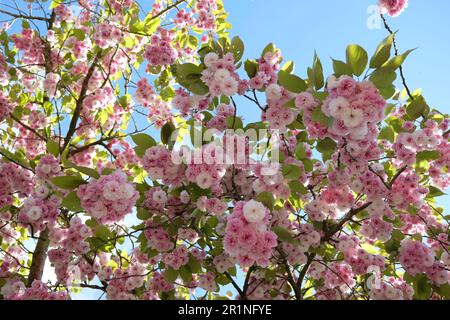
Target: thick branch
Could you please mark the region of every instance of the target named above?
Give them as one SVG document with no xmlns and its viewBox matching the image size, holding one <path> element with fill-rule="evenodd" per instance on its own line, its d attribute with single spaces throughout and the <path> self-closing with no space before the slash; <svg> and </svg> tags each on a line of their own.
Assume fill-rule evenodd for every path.
<svg viewBox="0 0 450 320">
<path fill-rule="evenodd" d="M 76 126 L 79 119 L 84 100 L 86 97 L 89 82 L 92 76 L 98 61 L 100 57 L 101 51 L 95 57 L 93 62 L 86 75 L 83 81 L 78 100 L 77 100 L 73 116 L 72 117 L 67 134 L 65 138 L 62 150 L 63 152 L 70 142 L 76 130 Z"/>
<path fill-rule="evenodd" d="M 41 280 L 43 273 L 49 245 L 48 233 L 49 235 L 48 229 L 46 229 L 41 232 L 34 252 L 32 256 L 32 262 L 29 273 L 27 283 L 28 287 L 30 287 L 34 280 Z"/>
</svg>

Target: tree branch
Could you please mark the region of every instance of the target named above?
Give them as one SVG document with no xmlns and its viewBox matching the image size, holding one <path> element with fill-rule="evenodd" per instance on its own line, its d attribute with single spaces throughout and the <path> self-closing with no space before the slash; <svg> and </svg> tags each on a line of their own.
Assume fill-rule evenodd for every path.
<svg viewBox="0 0 450 320">
<path fill-rule="evenodd" d="M 395 38 L 395 32 L 391 29 L 387 23 L 386 19 L 383 14 L 380 14 L 381 18 L 382 18 L 385 29 L 393 36 L 393 42 L 395 54 L 397 57 L 399 53 L 398 51 L 397 44 Z M 414 98 L 406 82 L 405 76 L 404 75 L 403 68 L 400 64 L 399 70 L 403 85 L 406 90 L 408 95 L 413 102 Z"/>
<path fill-rule="evenodd" d="M 41 280 L 43 273 L 49 245 L 49 238 L 48 240 L 49 232 L 47 228 L 41 232 L 34 252 L 32 256 L 32 262 L 29 273 L 27 281 L 27 286 L 30 288 L 34 280 Z"/>
<path fill-rule="evenodd" d="M 89 82 L 92 76 L 98 61 L 101 55 L 101 50 L 95 57 L 93 62 L 86 75 L 83 81 L 78 100 L 77 100 L 73 116 L 72 117 L 67 134 L 64 141 L 64 144 L 61 151 L 64 151 L 68 146 L 72 137 L 76 130 L 76 126 L 80 115 L 84 100 L 86 97 Z"/>
</svg>

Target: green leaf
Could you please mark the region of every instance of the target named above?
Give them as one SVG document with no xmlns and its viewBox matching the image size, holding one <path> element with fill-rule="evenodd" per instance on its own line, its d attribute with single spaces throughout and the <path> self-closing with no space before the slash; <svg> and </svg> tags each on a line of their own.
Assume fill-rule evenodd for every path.
<svg viewBox="0 0 450 320">
<path fill-rule="evenodd" d="M 305 171 L 308 172 L 312 172 L 314 167 L 314 164 L 312 160 L 310 159 L 303 159 L 302 161 L 304 165 Z"/>
<path fill-rule="evenodd" d="M 321 153 L 329 153 L 334 151 L 337 145 L 335 141 L 328 137 L 323 140 L 319 140 L 317 144 L 317 151 L 319 151 Z"/>
<path fill-rule="evenodd" d="M 168 122 L 162 127 L 161 132 L 161 142 L 167 145 L 171 142 L 172 134 L 175 130 L 175 127 L 172 122 Z"/>
<path fill-rule="evenodd" d="M 333 67 L 335 76 L 338 77 L 345 75 L 351 76 L 353 75 L 352 70 L 345 62 L 338 60 L 332 59 L 333 63 Z"/>
<path fill-rule="evenodd" d="M 236 63 L 240 61 L 242 59 L 244 52 L 244 44 L 241 39 L 237 36 L 231 40 L 231 50 L 233 53 L 235 60 Z"/>
<path fill-rule="evenodd" d="M 48 140 L 47 145 L 47 152 L 55 156 L 56 157 L 58 157 L 59 153 L 59 145 L 56 141 L 52 140 Z"/>
<path fill-rule="evenodd" d="M 413 121 L 421 116 L 426 116 L 429 112 L 429 108 L 423 96 L 417 96 L 408 106 L 407 104 L 406 111 L 407 114 Z"/>
<path fill-rule="evenodd" d="M 136 154 L 140 157 L 144 156 L 146 150 L 154 146 L 156 146 L 156 141 L 152 137 L 148 135 L 143 133 L 139 133 L 139 134 L 132 135 L 131 137 L 133 141 L 137 146 L 137 147 L 133 149 L 135 150 Z"/>
<path fill-rule="evenodd" d="M 189 254 L 189 260 L 188 264 L 189 268 L 192 273 L 196 273 L 197 274 L 202 272 L 202 268 L 201 265 L 195 257 L 191 254 Z"/>
<path fill-rule="evenodd" d="M 296 148 L 296 150 L 295 155 L 298 160 L 305 159 L 307 158 L 306 151 L 305 151 L 303 143 L 299 143 Z"/>
<path fill-rule="evenodd" d="M 179 272 L 178 271 L 173 269 L 174 268 L 168 267 L 164 273 L 164 276 L 165 280 L 169 282 L 169 283 L 173 283 L 177 278 L 179 274 Z"/>
<path fill-rule="evenodd" d="M 59 6 L 64 1 L 60 0 L 52 0 L 51 5 L 50 3 L 49 9 L 51 10 Z"/>
<path fill-rule="evenodd" d="M 179 64 L 175 66 L 175 72 L 177 76 L 183 79 L 187 79 L 190 76 L 196 75 L 200 75 L 201 74 L 203 70 L 201 67 L 196 65 L 192 63 L 187 63 L 185 64 Z"/>
<path fill-rule="evenodd" d="M 62 201 L 61 206 L 64 207 L 73 212 L 76 212 L 83 211 L 83 209 L 81 205 L 80 200 L 77 195 L 75 191 L 71 191 Z"/>
<path fill-rule="evenodd" d="M 392 144 L 395 140 L 395 135 L 394 131 L 391 126 L 387 126 L 383 128 L 380 133 L 379 136 L 380 139 L 384 139 L 390 141 Z"/>
<path fill-rule="evenodd" d="M 80 166 L 75 166 L 75 165 L 72 167 L 81 173 L 82 173 L 86 175 L 96 179 L 100 178 L 100 175 L 98 171 L 94 169 L 86 167 Z"/>
<path fill-rule="evenodd" d="M 258 63 L 254 60 L 246 60 L 244 64 L 244 68 L 249 78 L 253 78 L 257 73 L 258 67 Z"/>
<path fill-rule="evenodd" d="M 288 72 L 281 70 L 278 75 L 279 76 L 278 83 L 278 84 L 282 86 L 289 91 L 295 93 L 300 93 L 306 90 L 307 89 L 307 85 L 305 81 L 299 77 L 295 75 L 289 74 Z"/>
<path fill-rule="evenodd" d="M 434 198 L 439 197 L 447 194 L 445 193 L 439 189 L 433 186 L 429 186 L 429 195 L 428 193 L 427 198 Z"/>
<path fill-rule="evenodd" d="M 298 180 L 301 174 L 301 170 L 298 166 L 290 164 L 284 164 L 282 167 L 282 173 L 285 179 L 289 181 L 296 180 Z"/>
<path fill-rule="evenodd" d="M 415 299 L 422 300 L 427 300 L 430 298 L 431 292 L 431 287 L 425 274 L 418 274 L 414 279 L 413 286 L 415 293 L 414 295 Z"/>
<path fill-rule="evenodd" d="M 208 93 L 209 92 L 209 88 L 200 80 L 197 81 L 189 85 L 187 88 L 191 93 L 198 95 L 204 95 Z"/>
<path fill-rule="evenodd" d="M 324 126 L 328 127 L 331 126 L 332 122 L 332 119 L 326 116 L 322 111 L 320 106 L 313 111 L 312 116 L 312 120 L 319 123 Z"/>
<path fill-rule="evenodd" d="M 395 87 L 393 83 L 397 79 L 397 74 L 393 70 L 386 68 L 381 68 L 376 70 L 371 74 L 370 79 L 374 84 L 380 91 L 381 95 L 386 99 L 391 98 L 395 93 Z"/>
<path fill-rule="evenodd" d="M 417 49 L 411 49 L 400 55 L 396 56 L 392 58 L 384 64 L 383 63 L 382 67 L 387 68 L 393 69 L 394 70 L 400 67 L 411 52 L 412 52 Z"/>
<path fill-rule="evenodd" d="M 295 67 L 295 63 L 291 60 L 289 61 L 288 61 L 281 67 L 281 71 L 282 70 L 286 72 L 291 73 L 294 71 Z"/>
<path fill-rule="evenodd" d="M 296 192 L 301 194 L 304 195 L 308 193 L 308 189 L 301 183 L 298 181 L 293 181 L 289 182 L 289 185 L 291 192 L 295 193 Z"/>
<path fill-rule="evenodd" d="M 52 182 L 58 187 L 63 189 L 72 190 L 78 187 L 83 184 L 86 184 L 85 180 L 84 180 L 79 176 L 59 176 L 51 179 Z"/>
<path fill-rule="evenodd" d="M 425 151 L 419 152 L 416 156 L 417 161 L 432 161 L 440 158 L 440 152 L 436 150 L 432 150 L 434 151 Z"/>
<path fill-rule="evenodd" d="M 382 41 L 378 46 L 375 52 L 370 61 L 370 68 L 378 68 L 382 66 L 389 58 L 391 53 L 391 50 L 395 34 L 391 34 Z"/>
<path fill-rule="evenodd" d="M 243 127 L 243 123 L 241 118 L 239 117 L 229 116 L 226 118 L 227 128 L 230 129 L 235 129 L 233 130 L 242 129 Z"/>
<path fill-rule="evenodd" d="M 110 239 L 114 238 L 114 234 L 105 226 L 99 224 L 95 226 L 95 236 L 100 239 L 106 242 L 107 241 Z"/>
<path fill-rule="evenodd" d="M 275 53 L 277 49 L 276 48 L 274 44 L 272 43 L 271 43 L 267 45 L 263 50 L 261 57 L 264 58 L 264 56 L 268 53 Z"/>
<path fill-rule="evenodd" d="M 346 54 L 347 63 L 350 67 L 354 75 L 359 76 L 363 73 L 367 65 L 368 61 L 368 55 L 366 51 L 360 46 L 355 44 L 352 44 L 347 47 Z"/>
<path fill-rule="evenodd" d="M 440 286 L 437 290 L 437 291 L 441 297 L 447 300 L 449 300 L 450 298 L 450 285 L 449 283 L 445 283 L 447 284 Z"/>
<path fill-rule="evenodd" d="M 256 201 L 258 201 L 262 203 L 266 207 L 270 210 L 272 211 L 274 207 L 275 201 L 274 196 L 272 193 L 268 192 L 262 192 L 256 197 Z"/>
<path fill-rule="evenodd" d="M 279 240 L 294 244 L 299 244 L 299 243 L 293 236 L 290 232 L 290 231 L 284 228 L 278 226 L 274 226 L 272 229 L 273 232 L 277 235 Z"/>
<path fill-rule="evenodd" d="M 324 86 L 324 80 L 323 69 L 322 64 L 316 52 L 315 51 L 313 67 L 312 70 L 314 71 L 312 72 L 314 85 L 316 90 L 318 90 Z"/>
<path fill-rule="evenodd" d="M 192 273 L 189 269 L 184 266 L 180 268 L 179 273 L 180 276 L 183 281 L 183 282 L 187 283 L 191 282 L 193 278 Z"/>
<path fill-rule="evenodd" d="M 137 211 L 137 218 L 143 221 L 145 221 L 149 219 L 151 217 L 148 211 L 144 209 L 140 208 Z"/>
</svg>

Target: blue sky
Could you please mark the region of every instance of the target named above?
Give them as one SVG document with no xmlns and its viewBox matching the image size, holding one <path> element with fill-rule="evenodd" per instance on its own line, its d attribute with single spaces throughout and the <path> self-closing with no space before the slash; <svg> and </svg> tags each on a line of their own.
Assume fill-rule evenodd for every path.
<svg viewBox="0 0 450 320">
<path fill-rule="evenodd" d="M 267 43 L 273 42 L 281 49 L 285 58 L 296 62 L 296 73 L 301 76 L 306 76 L 306 68 L 312 64 L 315 49 L 323 63 L 325 73 L 332 73 L 330 57 L 344 59 L 346 46 L 350 43 L 356 43 L 364 47 L 371 56 L 380 41 L 388 35 L 385 29 L 368 29 L 367 20 L 370 16 L 367 12 L 369 6 L 376 4 L 378 0 L 324 0 L 320 1 L 300 0 L 225 0 L 225 6 L 229 13 L 229 19 L 233 26 L 232 35 L 240 35 L 246 46 L 246 57 L 258 56 Z M 448 74 L 450 70 L 450 22 L 448 15 L 450 11 L 450 0 L 432 0 L 428 1 L 410 0 L 409 7 L 398 18 L 387 18 L 393 30 L 398 30 L 397 41 L 401 52 L 418 47 L 418 49 L 410 55 L 405 63 L 405 74 L 410 88 L 422 88 L 429 105 L 443 111 L 450 112 L 450 101 L 448 97 Z"/>
</svg>

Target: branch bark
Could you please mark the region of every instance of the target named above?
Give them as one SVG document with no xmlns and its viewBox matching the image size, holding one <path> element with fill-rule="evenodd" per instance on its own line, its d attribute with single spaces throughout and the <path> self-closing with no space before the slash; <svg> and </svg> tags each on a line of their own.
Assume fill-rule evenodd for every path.
<svg viewBox="0 0 450 320">
<path fill-rule="evenodd" d="M 43 274 L 45 263 L 47 257 L 47 253 L 49 246 L 49 232 L 47 228 L 40 233 L 35 250 L 32 256 L 32 262 L 29 273 L 27 281 L 27 286 L 30 288 L 34 280 L 41 280 Z"/>
<path fill-rule="evenodd" d="M 92 76 L 99 59 L 101 55 L 101 50 L 95 57 L 93 62 L 86 75 L 83 81 L 78 100 L 77 100 L 75 108 L 74 113 L 71 120 L 68 131 L 64 140 L 64 144 L 61 151 L 62 152 L 67 148 L 76 130 L 76 126 L 78 122 L 83 104 L 85 98 L 87 93 L 89 81 Z"/>
</svg>

